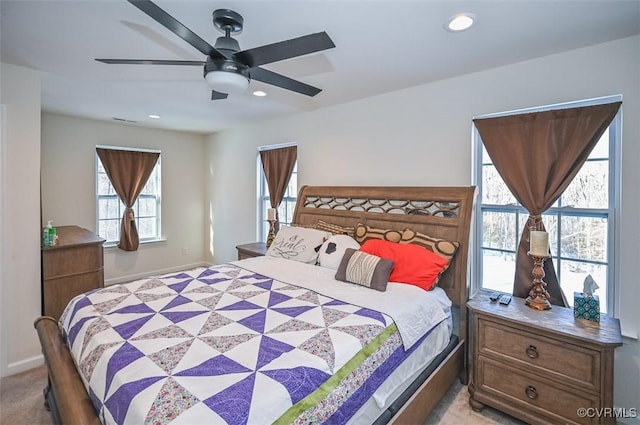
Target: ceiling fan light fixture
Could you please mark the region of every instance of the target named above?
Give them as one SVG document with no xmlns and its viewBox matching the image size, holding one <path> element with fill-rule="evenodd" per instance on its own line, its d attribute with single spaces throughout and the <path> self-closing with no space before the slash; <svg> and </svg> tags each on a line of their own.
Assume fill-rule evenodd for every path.
<svg viewBox="0 0 640 425">
<path fill-rule="evenodd" d="M 217 92 L 229 94 L 238 94 L 246 91 L 249 85 L 249 75 L 248 68 L 241 64 L 227 60 L 215 60 L 209 59 L 205 65 L 204 77 L 210 87 Z"/>
<path fill-rule="evenodd" d="M 242 75 L 225 71 L 213 71 L 206 74 L 205 78 L 209 86 L 218 92 L 230 94 L 238 94 L 246 91 L 249 85 L 249 80 Z"/>
<path fill-rule="evenodd" d="M 467 13 L 461 13 L 450 17 L 445 27 L 448 31 L 453 32 L 459 32 L 464 31 L 470 28 L 475 24 L 476 18 L 475 14 Z"/>
</svg>

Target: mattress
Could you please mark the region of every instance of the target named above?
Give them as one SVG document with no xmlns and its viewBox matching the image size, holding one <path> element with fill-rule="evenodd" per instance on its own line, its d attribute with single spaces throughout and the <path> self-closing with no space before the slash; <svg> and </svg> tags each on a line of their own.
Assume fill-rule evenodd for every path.
<svg viewBox="0 0 640 425">
<path fill-rule="evenodd" d="M 370 399 L 366 401 L 358 411 L 347 423 L 351 425 L 371 425 L 392 405 L 420 374 L 424 370 L 433 363 L 436 358 L 447 346 L 451 338 L 451 334 L 447 322 L 443 321 L 430 331 L 426 338 L 420 342 L 407 359 L 403 361 L 379 387 Z"/>
<path fill-rule="evenodd" d="M 76 297 L 67 307 L 61 318 L 62 329 L 77 367 L 100 419 L 104 424 L 291 423 L 325 422 L 330 423 L 371 423 L 370 418 L 389 405 L 406 384 L 407 376 L 417 374 L 449 339 L 450 329 L 447 319 L 447 300 L 437 291 L 427 292 L 409 285 L 391 284 L 384 293 L 333 280 L 334 271 L 286 260 L 261 257 L 208 268 L 201 268 L 104 288 Z"/>
</svg>

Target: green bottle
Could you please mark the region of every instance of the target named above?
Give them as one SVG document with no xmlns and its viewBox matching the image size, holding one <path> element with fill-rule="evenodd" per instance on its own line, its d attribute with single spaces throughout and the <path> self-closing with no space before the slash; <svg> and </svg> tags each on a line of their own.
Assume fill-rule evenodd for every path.
<svg viewBox="0 0 640 425">
<path fill-rule="evenodd" d="M 49 245 L 49 231 L 48 227 L 45 227 L 43 230 L 43 240 L 42 242 L 44 247 L 48 247 Z"/>
<path fill-rule="evenodd" d="M 52 221 L 53 220 L 49 220 L 47 226 L 48 239 L 46 240 L 47 246 L 54 246 L 56 243 L 56 230 L 54 226 L 53 228 Z"/>
</svg>

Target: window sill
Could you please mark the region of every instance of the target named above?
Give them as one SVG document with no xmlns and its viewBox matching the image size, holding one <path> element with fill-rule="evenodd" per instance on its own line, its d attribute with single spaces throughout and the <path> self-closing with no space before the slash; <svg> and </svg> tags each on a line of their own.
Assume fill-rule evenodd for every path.
<svg viewBox="0 0 640 425">
<path fill-rule="evenodd" d="M 139 242 L 140 245 L 153 244 L 155 243 L 166 242 L 166 238 L 156 238 L 158 239 L 153 239 L 143 240 Z M 118 246 L 118 242 L 104 242 L 103 247 L 107 249 L 113 248 L 117 248 Z"/>
</svg>

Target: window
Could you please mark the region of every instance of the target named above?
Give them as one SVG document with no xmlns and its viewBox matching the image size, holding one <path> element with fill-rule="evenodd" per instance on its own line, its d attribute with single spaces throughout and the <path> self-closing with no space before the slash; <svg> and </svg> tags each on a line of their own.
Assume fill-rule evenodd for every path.
<svg viewBox="0 0 640 425">
<path fill-rule="evenodd" d="M 120 225 L 125 206 L 120 200 L 104 169 L 101 161 L 96 154 L 97 224 L 98 234 L 106 240 L 106 244 L 117 244 L 120 237 Z M 160 176 L 160 157 L 146 184 L 133 207 L 140 242 L 160 239 Z"/>
<path fill-rule="evenodd" d="M 278 209 L 279 220 L 281 225 L 290 225 L 292 221 L 297 198 L 298 189 L 297 184 L 297 162 L 296 162 L 285 194 L 281 203 Z M 259 223 L 260 235 L 261 241 L 266 241 L 269 228 L 267 220 L 267 209 L 271 207 L 269 193 L 265 175 L 259 158 L 258 158 L 260 181 L 259 188 L 260 192 L 259 197 L 259 214 L 260 218 Z"/>
<path fill-rule="evenodd" d="M 560 285 L 569 303 L 573 304 L 573 292 L 582 292 L 585 277 L 591 275 L 600 287 L 595 293 L 600 297 L 601 312 L 613 312 L 615 287 L 615 249 L 617 238 L 615 229 L 616 215 L 620 205 L 620 174 L 619 165 L 621 134 L 621 110 L 602 136 L 578 174 L 555 204 L 543 214 L 543 221 L 549 236 L 552 257 Z M 475 280 L 480 287 L 498 291 L 511 292 L 515 270 L 515 258 L 521 232 L 528 218 L 528 212 L 516 201 L 491 162 L 478 133 L 474 128 L 475 169 L 474 178 L 479 191 L 480 201 L 477 206 L 476 221 Z M 569 103 L 556 107 L 577 107 L 622 100 L 617 96 L 604 99 Z M 544 108 L 535 108 L 525 112 L 534 112 Z M 526 111 L 515 111 L 504 115 L 522 113 Z"/>
</svg>

